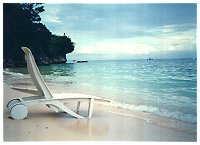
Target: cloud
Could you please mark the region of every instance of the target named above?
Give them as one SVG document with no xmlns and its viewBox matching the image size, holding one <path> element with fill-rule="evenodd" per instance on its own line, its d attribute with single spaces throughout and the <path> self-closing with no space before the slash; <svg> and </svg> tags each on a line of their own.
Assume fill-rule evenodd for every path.
<svg viewBox="0 0 200 145">
<path fill-rule="evenodd" d="M 94 46 L 88 46 L 82 47 L 79 51 L 78 49 L 78 53 L 95 54 L 114 54 L 118 55 L 125 54 L 148 54 L 150 50 L 150 47 L 144 44 L 136 44 L 128 42 L 124 43 L 122 41 L 120 42 L 100 42 L 98 43 Z"/>
<path fill-rule="evenodd" d="M 44 23 L 45 22 L 52 23 L 62 23 L 61 19 L 57 16 L 49 15 L 45 15 L 43 18 Z"/>
<path fill-rule="evenodd" d="M 74 20 L 78 20 L 79 18 L 79 16 L 73 15 L 69 15 L 65 17 L 67 20 L 72 20 L 70 21 Z"/>
<path fill-rule="evenodd" d="M 100 17 L 99 18 L 95 18 L 93 19 L 93 23 L 98 23 L 105 22 L 105 19 Z"/>
<path fill-rule="evenodd" d="M 183 18 L 183 13 L 187 14 L 187 12 L 182 10 L 183 8 L 172 11 L 169 9 L 163 10 L 169 13 L 170 17 L 160 17 L 160 22 L 159 24 L 158 13 L 153 5 L 148 5 L 145 9 L 144 14 L 140 11 L 144 9 L 143 5 L 138 6 L 138 5 L 92 5 L 70 4 L 66 5 L 51 5 L 45 5 L 46 10 L 42 16 L 42 20 L 51 31 L 56 34 L 61 35 L 65 33 L 72 38 L 72 41 L 76 43 L 75 51 L 72 53 L 83 54 L 98 55 L 146 55 L 162 53 L 164 54 L 168 53 L 188 51 L 196 51 L 196 20 L 194 12 L 191 12 L 190 16 L 191 20 Z M 171 4 L 167 7 L 171 8 Z M 150 15 L 149 12 L 153 12 Z"/>
<path fill-rule="evenodd" d="M 165 27 L 161 30 L 161 34 L 159 36 L 159 41 L 160 51 L 187 51 L 196 49 L 196 29 L 193 27 L 191 27 L 186 30 L 187 29 L 180 31 L 179 28 L 180 30 L 180 26 L 178 25 L 175 27 L 174 25 L 173 30 L 171 30 L 166 32 L 166 28 Z"/>
<path fill-rule="evenodd" d="M 120 38 L 106 39 L 99 41 L 94 41 L 94 43 L 90 44 L 86 44 L 82 46 L 80 46 L 76 52 L 78 53 L 89 54 L 111 54 L 120 55 L 124 54 L 141 55 L 143 54 L 146 55 L 154 53 L 161 53 L 166 52 L 164 53 L 170 52 L 168 53 L 180 51 L 191 51 L 196 49 L 196 31 L 197 30 L 192 27 L 189 29 L 183 31 L 179 31 L 180 27 L 180 25 L 175 25 L 171 26 L 167 26 L 159 27 L 159 29 L 156 28 L 152 29 L 151 34 L 153 35 L 145 35 L 145 32 L 143 35 L 139 35 L 132 38 Z M 139 31 L 139 29 L 134 28 L 135 31 Z M 183 27 L 186 25 L 182 25 Z"/>
<path fill-rule="evenodd" d="M 40 16 L 42 17 L 42 21 L 45 23 L 62 23 L 62 19 L 60 18 L 61 8 L 60 10 L 60 5 L 45 5 L 45 12 L 41 13 Z"/>
</svg>

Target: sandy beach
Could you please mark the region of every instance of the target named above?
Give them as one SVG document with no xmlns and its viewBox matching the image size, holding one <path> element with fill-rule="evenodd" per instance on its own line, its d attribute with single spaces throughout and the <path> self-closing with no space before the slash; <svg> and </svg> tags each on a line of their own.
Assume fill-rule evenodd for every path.
<svg viewBox="0 0 200 145">
<path fill-rule="evenodd" d="M 196 141 L 196 134 L 192 133 L 187 133 L 163 127 L 148 123 L 141 119 L 135 118 L 131 116 L 124 116 L 114 113 L 112 113 L 108 110 L 102 108 L 102 106 L 95 104 L 94 108 L 93 117 L 90 119 L 78 119 L 74 118 L 69 115 L 62 113 L 56 113 L 44 105 L 31 106 L 28 108 L 29 110 L 28 118 L 24 120 L 15 120 L 8 118 L 9 114 L 6 105 L 9 100 L 13 98 L 19 97 L 30 96 L 30 94 L 17 91 L 12 89 L 7 85 L 4 84 L 4 105 L 3 112 L 4 116 L 3 121 L 3 135 L 4 141 L 8 142 L 13 141 Z"/>
</svg>

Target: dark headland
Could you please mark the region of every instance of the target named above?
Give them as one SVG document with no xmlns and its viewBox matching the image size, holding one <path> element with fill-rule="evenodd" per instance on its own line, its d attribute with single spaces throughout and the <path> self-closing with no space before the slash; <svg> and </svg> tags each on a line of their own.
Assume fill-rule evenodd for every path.
<svg viewBox="0 0 200 145">
<path fill-rule="evenodd" d="M 66 63 L 67 59 L 65 54 L 73 52 L 75 46 L 75 42 L 72 42 L 71 38 L 64 33 L 62 36 L 55 35 L 44 25 L 46 24 L 41 23 L 41 18 L 39 14 L 45 11 L 43 4 L 25 3 L 4 3 L 3 6 L 3 63 L 3 67 L 21 67 L 25 66 L 24 54 L 20 47 L 26 47 L 30 48 L 33 54 L 38 65 L 47 65 L 55 63 Z"/>
</svg>

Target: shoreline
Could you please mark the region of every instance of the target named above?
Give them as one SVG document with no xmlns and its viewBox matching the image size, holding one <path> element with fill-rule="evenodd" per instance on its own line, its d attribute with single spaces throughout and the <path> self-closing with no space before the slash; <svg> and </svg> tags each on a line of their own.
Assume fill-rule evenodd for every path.
<svg viewBox="0 0 200 145">
<path fill-rule="evenodd" d="M 123 103 L 111 100 L 111 103 L 96 102 L 95 106 L 101 110 L 119 115 L 137 118 L 142 120 L 148 123 L 163 127 L 172 129 L 174 130 L 183 132 L 188 133 L 192 133 L 196 134 L 197 132 L 197 123 L 195 122 L 190 122 L 174 118 L 175 117 L 170 117 L 166 114 L 168 116 L 163 116 L 158 113 L 159 114 L 153 113 L 152 114 L 150 109 L 150 111 L 146 110 L 140 111 L 137 110 L 140 106 L 137 108 L 133 105 L 125 103 Z M 35 94 L 36 91 L 33 83 L 28 75 L 24 76 L 24 75 L 20 73 L 16 73 L 13 75 L 12 71 L 10 74 L 9 72 L 4 74 L 4 82 L 13 89 L 21 92 L 26 93 Z M 82 93 L 84 94 L 95 95 L 96 97 L 95 93 L 88 89 L 86 90 L 82 90 L 77 86 L 72 88 L 68 86 L 64 86 L 60 84 L 59 83 L 55 86 L 53 82 L 51 82 L 47 79 L 46 79 L 48 86 L 52 93 Z M 14 84 L 12 81 L 9 81 L 8 77 L 11 77 L 16 76 L 14 77 L 18 76 L 19 77 L 15 78 Z M 99 95 L 98 97 L 107 99 L 108 94 L 102 95 L 97 94 Z"/>
<path fill-rule="evenodd" d="M 75 140 L 82 141 L 136 141 L 176 141 L 197 142 L 197 133 L 187 133 L 183 131 L 176 130 L 157 125 L 153 123 L 147 123 L 146 121 L 133 116 L 129 116 L 121 115 L 124 113 L 118 110 L 114 109 L 114 111 L 106 107 L 96 103 L 94 105 L 93 117 L 90 119 L 76 119 L 68 115 L 61 113 L 56 113 L 44 105 L 31 106 L 28 108 L 29 110 L 28 118 L 24 120 L 13 120 L 8 117 L 8 113 L 6 105 L 9 100 L 13 98 L 21 97 L 30 95 L 30 94 L 11 89 L 9 86 L 4 83 L 4 94 L 3 123 L 4 121 L 3 127 L 4 141 L 77 141 Z M 13 130 L 13 128 L 20 128 L 20 129 Z"/>
<path fill-rule="evenodd" d="M 197 123 L 196 100 L 196 90 L 194 84 L 196 83 L 194 80 L 193 84 L 194 88 L 186 81 L 179 83 L 180 81 L 171 82 L 170 79 L 172 76 L 169 75 L 169 78 L 161 82 L 161 90 L 158 86 L 158 79 L 156 82 L 155 78 L 156 74 L 152 75 L 146 74 L 149 79 L 141 82 L 141 78 L 136 76 L 135 72 L 122 75 L 121 73 L 114 75 L 117 71 L 111 71 L 110 73 L 105 69 L 108 67 L 100 68 L 96 67 L 97 64 L 102 65 L 101 63 L 95 63 L 90 65 L 77 67 L 69 65 L 63 66 L 57 65 L 50 67 L 44 67 L 40 68 L 44 78 L 48 86 L 52 93 L 63 93 L 67 92 L 72 93 L 82 93 L 92 95 L 106 99 L 113 100 L 114 108 L 122 108 L 126 110 L 130 110 L 133 112 L 139 112 L 139 114 L 146 114 L 147 117 L 151 115 L 161 117 L 170 118 L 176 120 L 180 120 L 187 123 L 194 124 L 195 127 Z M 34 85 L 28 73 L 26 68 L 22 69 L 5 69 L 3 73 L 5 82 L 11 86 L 30 89 L 34 89 Z M 123 69 L 119 67 L 120 72 L 124 70 L 125 74 L 127 71 L 127 66 Z M 102 63 L 106 66 L 111 67 L 114 65 L 107 63 Z M 95 74 L 93 71 L 97 71 L 102 73 Z M 182 80 L 180 74 L 177 79 Z M 86 68 L 84 72 L 82 72 L 82 68 Z M 173 88 L 173 84 L 177 84 Z M 127 72 L 131 71 L 129 67 L 129 71 Z M 182 88 L 179 86 L 184 86 Z M 166 86 L 170 86 L 169 88 Z M 147 119 L 147 121 L 151 121 Z M 128 64 L 131 65 L 132 63 Z M 195 72 L 194 77 L 195 79 Z"/>
</svg>

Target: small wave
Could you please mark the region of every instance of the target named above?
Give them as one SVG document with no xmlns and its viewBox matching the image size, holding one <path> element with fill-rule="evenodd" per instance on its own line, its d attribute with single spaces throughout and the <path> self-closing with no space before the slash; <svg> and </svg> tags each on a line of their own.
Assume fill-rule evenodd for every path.
<svg viewBox="0 0 200 145">
<path fill-rule="evenodd" d="M 140 105 L 136 105 L 128 104 L 117 102 L 112 102 L 111 105 L 113 107 L 124 109 L 140 113 L 144 114 L 153 115 L 158 115 L 163 117 L 167 117 L 180 120 L 192 123 L 196 123 L 197 121 L 197 117 L 193 114 L 185 114 L 177 111 L 175 112 L 171 112 L 165 109 L 159 109 L 159 108 L 154 106 Z"/>
<path fill-rule="evenodd" d="M 3 73 L 7 75 L 20 76 L 24 76 L 24 74 L 20 73 L 12 72 L 3 70 Z"/>
<path fill-rule="evenodd" d="M 161 110 L 159 113 L 159 115 L 166 117 L 168 117 L 180 120 L 189 122 L 194 123 L 198 122 L 197 121 L 197 117 L 193 114 L 184 114 L 180 112 L 176 111 L 177 112 L 170 112 L 166 110 Z"/>
</svg>

